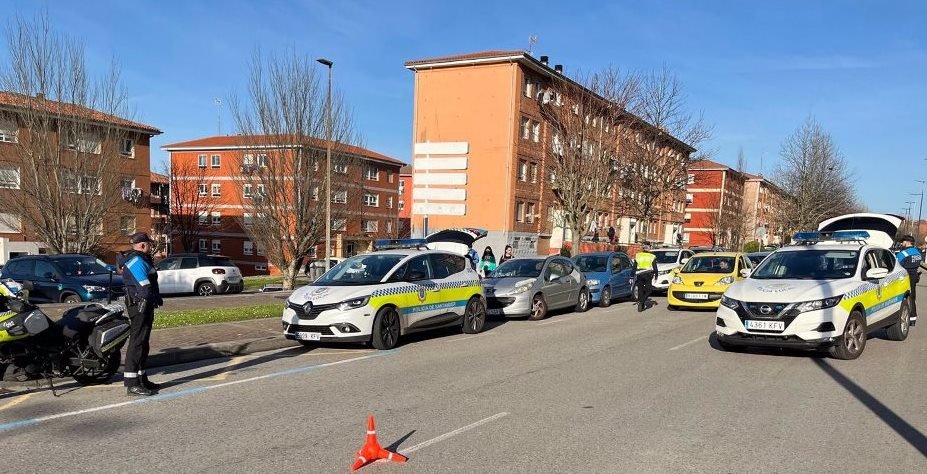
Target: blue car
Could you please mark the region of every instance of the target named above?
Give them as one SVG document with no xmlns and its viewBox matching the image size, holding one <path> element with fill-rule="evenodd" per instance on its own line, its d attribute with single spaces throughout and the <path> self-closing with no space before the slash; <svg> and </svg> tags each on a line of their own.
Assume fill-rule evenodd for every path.
<svg viewBox="0 0 927 474">
<path fill-rule="evenodd" d="M 579 270 L 585 274 L 590 294 L 591 303 L 598 304 L 602 307 L 608 307 L 615 298 L 624 298 L 632 296 L 635 272 L 632 260 L 623 252 L 580 253 L 572 259 Z"/>
</svg>

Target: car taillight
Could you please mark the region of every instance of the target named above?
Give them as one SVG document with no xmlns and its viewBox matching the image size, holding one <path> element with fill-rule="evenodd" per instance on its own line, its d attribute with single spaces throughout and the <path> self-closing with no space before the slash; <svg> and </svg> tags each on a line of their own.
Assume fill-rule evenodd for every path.
<svg viewBox="0 0 927 474">
<path fill-rule="evenodd" d="M 224 274 L 227 272 L 223 269 L 213 269 L 212 272 L 214 274 Z"/>
</svg>

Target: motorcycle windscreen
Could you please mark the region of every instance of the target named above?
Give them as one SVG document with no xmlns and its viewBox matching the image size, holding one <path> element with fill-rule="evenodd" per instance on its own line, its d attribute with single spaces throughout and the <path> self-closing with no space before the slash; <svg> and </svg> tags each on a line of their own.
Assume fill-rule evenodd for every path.
<svg viewBox="0 0 927 474">
<path fill-rule="evenodd" d="M 94 328 L 90 338 L 90 343 L 93 350 L 98 356 L 102 357 L 108 352 L 117 347 L 129 337 L 129 324 L 122 320 L 113 320 L 102 324 Z"/>
<path fill-rule="evenodd" d="M 47 330 L 50 326 L 48 317 L 40 311 L 34 311 L 24 318 L 23 324 L 28 334 L 35 335 Z"/>
</svg>

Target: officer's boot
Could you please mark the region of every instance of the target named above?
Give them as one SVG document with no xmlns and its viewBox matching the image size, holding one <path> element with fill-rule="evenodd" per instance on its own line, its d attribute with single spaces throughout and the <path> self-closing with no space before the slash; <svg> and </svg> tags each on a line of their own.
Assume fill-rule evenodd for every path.
<svg viewBox="0 0 927 474">
<path fill-rule="evenodd" d="M 153 391 L 157 391 L 161 388 L 161 384 L 159 384 L 152 382 L 148 379 L 147 375 L 142 375 L 139 377 L 141 385 L 148 389 Z"/>
<path fill-rule="evenodd" d="M 127 386 L 127 395 L 132 396 L 141 396 L 145 397 L 154 395 L 157 393 L 143 385 L 139 384 L 138 385 Z"/>
</svg>

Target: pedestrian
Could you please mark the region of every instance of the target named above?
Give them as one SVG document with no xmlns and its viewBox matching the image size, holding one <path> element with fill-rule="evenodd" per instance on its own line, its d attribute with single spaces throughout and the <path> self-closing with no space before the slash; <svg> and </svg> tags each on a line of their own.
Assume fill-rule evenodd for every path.
<svg viewBox="0 0 927 474">
<path fill-rule="evenodd" d="M 901 266 L 908 272 L 910 279 L 910 325 L 915 326 L 917 318 L 916 295 L 916 286 L 920 278 L 920 268 L 924 262 L 922 255 L 914 245 L 915 239 L 911 235 L 907 235 L 902 238 L 902 250 L 898 252 L 896 256 Z"/>
<path fill-rule="evenodd" d="M 472 264 L 474 269 L 477 270 L 479 266 L 479 260 L 480 262 L 479 254 L 474 250 L 471 243 L 468 247 L 467 257 L 469 258 Z"/>
<path fill-rule="evenodd" d="M 611 225 L 609 225 L 607 232 L 608 239 L 610 244 L 614 244 L 615 240 L 616 233 L 615 228 Z"/>
<path fill-rule="evenodd" d="M 514 258 L 513 253 L 513 247 L 510 245 L 506 245 L 504 249 L 504 253 L 502 257 L 500 259 L 498 263 L 500 265 Z"/>
<path fill-rule="evenodd" d="M 124 373 L 124 382 L 129 396 L 150 396 L 156 394 L 161 385 L 149 381 L 145 372 L 146 361 L 150 348 L 149 340 L 154 318 L 154 309 L 164 304 L 158 288 L 157 271 L 150 256 L 152 240 L 146 232 L 136 232 L 129 236 L 129 241 L 133 249 L 125 255 L 123 276 L 126 290 L 125 301 L 130 321 L 130 336 L 127 346 Z"/>
<path fill-rule="evenodd" d="M 652 289 L 652 282 L 658 273 L 656 261 L 656 255 L 649 252 L 649 246 L 643 245 L 641 251 L 635 255 L 635 280 L 634 284 L 637 286 L 638 294 L 638 313 L 647 309 L 647 305 Z"/>
<path fill-rule="evenodd" d="M 496 260 L 491 247 L 487 246 L 484 250 L 481 260 L 479 264 L 478 271 L 483 278 L 487 277 L 491 272 L 495 270 L 497 265 Z"/>
</svg>

